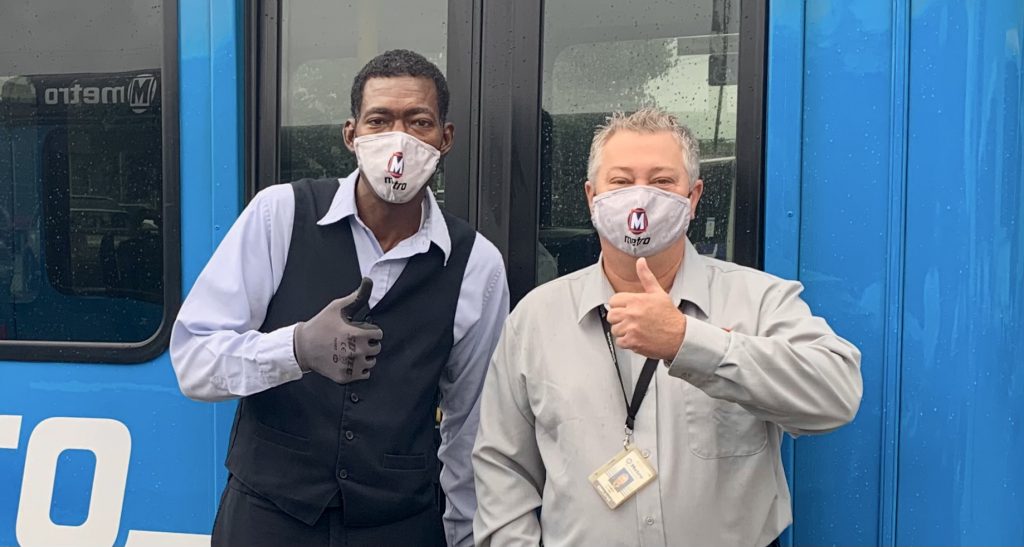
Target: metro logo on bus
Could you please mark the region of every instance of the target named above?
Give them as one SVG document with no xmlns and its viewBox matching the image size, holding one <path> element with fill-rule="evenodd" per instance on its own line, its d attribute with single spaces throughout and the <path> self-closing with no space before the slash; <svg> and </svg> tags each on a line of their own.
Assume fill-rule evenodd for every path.
<svg viewBox="0 0 1024 547">
<path fill-rule="evenodd" d="M 641 208 L 631 209 L 628 216 L 627 223 L 628 230 L 633 234 L 638 235 L 645 233 L 648 228 L 648 217 L 645 209 Z"/>
<path fill-rule="evenodd" d="M 394 179 L 398 179 L 402 177 L 404 170 L 404 164 L 403 153 L 399 151 L 394 153 L 389 160 L 387 166 L 387 171 Z"/>
<path fill-rule="evenodd" d="M 129 84 L 127 93 L 129 105 L 134 113 L 140 114 L 149 109 L 156 95 L 158 85 L 155 77 L 151 74 L 141 74 L 133 78 Z"/>
<path fill-rule="evenodd" d="M 53 106 L 112 104 L 127 104 L 135 114 L 142 114 L 149 110 L 157 96 L 159 85 L 158 77 L 154 74 L 148 73 L 134 75 L 127 85 L 82 85 L 82 81 L 97 83 L 106 83 L 112 80 L 107 78 L 96 78 L 76 79 L 73 84 L 65 87 L 47 87 L 42 89 L 42 104 Z"/>
</svg>

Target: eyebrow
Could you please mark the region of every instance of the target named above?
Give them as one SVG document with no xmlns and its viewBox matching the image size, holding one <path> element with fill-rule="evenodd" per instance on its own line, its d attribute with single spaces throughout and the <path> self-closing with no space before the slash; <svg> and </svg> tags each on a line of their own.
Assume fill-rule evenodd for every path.
<svg viewBox="0 0 1024 547">
<path fill-rule="evenodd" d="M 410 116 L 422 114 L 428 114 L 436 117 L 436 114 L 431 108 L 419 106 L 421 107 L 414 107 L 404 110 L 401 114 L 401 116 Z M 367 116 L 375 114 L 392 115 L 393 111 L 390 109 L 383 107 L 372 107 L 363 112 L 362 116 Z"/>
<path fill-rule="evenodd" d="M 651 169 L 650 172 L 653 173 L 658 173 L 666 171 L 676 174 L 679 173 L 679 170 L 675 168 L 664 166 L 659 166 Z M 620 167 L 617 166 L 609 168 L 609 174 L 615 171 L 619 171 L 628 174 L 632 175 L 634 172 L 632 168 L 628 167 Z"/>
<path fill-rule="evenodd" d="M 436 116 L 435 112 L 431 109 L 427 107 L 412 107 L 412 108 L 405 110 L 403 114 L 406 116 L 422 114 L 427 114 Z"/>
</svg>

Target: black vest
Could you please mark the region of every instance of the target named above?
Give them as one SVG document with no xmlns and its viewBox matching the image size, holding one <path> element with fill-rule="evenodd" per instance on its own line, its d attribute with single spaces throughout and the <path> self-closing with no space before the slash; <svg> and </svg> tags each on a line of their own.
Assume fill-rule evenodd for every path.
<svg viewBox="0 0 1024 547">
<path fill-rule="evenodd" d="M 339 490 L 345 525 L 362 527 L 388 524 L 422 512 L 434 504 L 438 469 L 434 439 L 435 407 L 439 381 L 453 344 L 453 323 L 465 269 L 476 232 L 463 220 L 444 214 L 452 244 L 449 260 L 445 266 L 443 252 L 434 244 L 428 252 L 411 257 L 399 278 L 379 303 L 370 310 L 368 318 L 383 330 L 382 350 L 368 380 L 341 386 L 315 373 L 242 399 L 238 404 L 228 452 L 227 468 L 243 483 L 269 499 L 283 511 L 312 526 Z M 315 223 L 326 214 L 339 187 L 337 179 L 303 179 L 292 184 L 295 197 L 295 221 L 283 279 L 270 303 L 262 333 L 310 319 L 333 300 L 357 289 L 361 276 L 349 221 L 320 226 Z"/>
</svg>

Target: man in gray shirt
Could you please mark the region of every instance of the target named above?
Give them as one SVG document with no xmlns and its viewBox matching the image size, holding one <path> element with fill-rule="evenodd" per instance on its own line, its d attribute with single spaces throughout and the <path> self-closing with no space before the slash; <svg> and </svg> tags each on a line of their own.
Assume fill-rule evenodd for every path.
<svg viewBox="0 0 1024 547">
<path fill-rule="evenodd" d="M 599 263 L 541 286 L 526 297 L 507 321 L 486 380 L 481 402 L 480 427 L 473 456 L 478 506 L 473 528 L 477 545 L 544 545 L 743 546 L 760 547 L 771 544 L 791 521 L 790 497 L 780 458 L 781 433 L 814 434 L 829 432 L 853 420 L 862 395 L 859 350 L 839 336 L 800 299 L 802 284 L 699 255 L 684 234 L 702 193 L 697 141 L 674 117 L 653 108 L 627 116 L 617 115 L 597 131 L 591 149 L 586 192 L 603 251 Z"/>
</svg>

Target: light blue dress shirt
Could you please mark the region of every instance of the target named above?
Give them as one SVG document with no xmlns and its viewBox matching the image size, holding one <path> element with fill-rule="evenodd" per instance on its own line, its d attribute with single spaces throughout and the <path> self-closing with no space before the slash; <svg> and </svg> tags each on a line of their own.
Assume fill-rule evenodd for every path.
<svg viewBox="0 0 1024 547">
<path fill-rule="evenodd" d="M 302 377 L 293 352 L 294 324 L 265 334 L 256 330 L 263 324 L 269 303 L 281 282 L 291 241 L 295 203 L 291 185 L 276 185 L 261 191 L 243 211 L 205 267 L 184 302 L 173 327 L 170 349 L 173 366 L 183 393 L 194 400 L 221 401 L 247 396 Z M 439 386 L 442 396 L 441 444 L 438 455 L 444 466 L 440 480 L 448 500 L 443 522 L 449 546 L 472 545 L 472 520 L 476 507 L 471 455 L 478 425 L 478 401 L 490 359 L 509 309 L 509 295 L 502 257 L 493 244 L 477 233 L 465 272 L 454 319 L 454 344 Z M 328 212 L 317 224 L 350 223 L 361 273 L 375 282 L 369 304 L 374 305 L 392 288 L 412 256 L 427 252 L 432 244 L 443 250 L 446 262 L 452 247 L 446 223 L 431 191 L 424 197 L 420 230 L 385 253 L 374 235 L 359 218 L 354 199 L 358 170 L 342 180 Z"/>
</svg>

